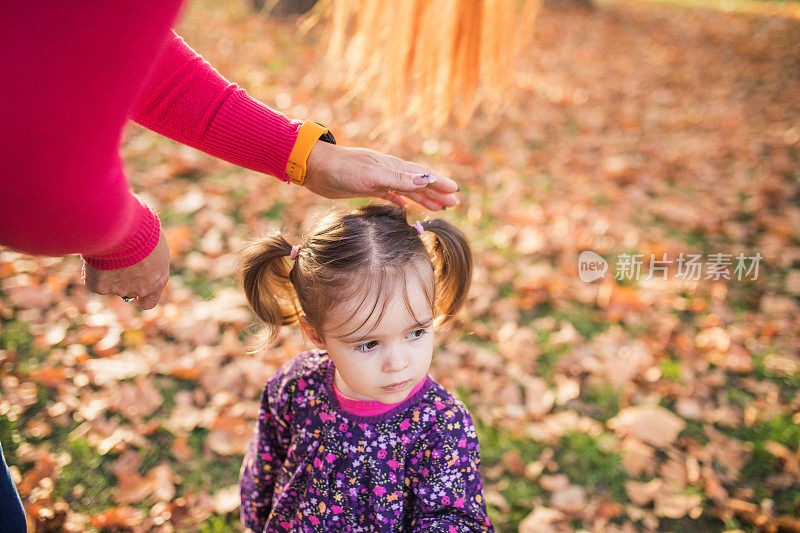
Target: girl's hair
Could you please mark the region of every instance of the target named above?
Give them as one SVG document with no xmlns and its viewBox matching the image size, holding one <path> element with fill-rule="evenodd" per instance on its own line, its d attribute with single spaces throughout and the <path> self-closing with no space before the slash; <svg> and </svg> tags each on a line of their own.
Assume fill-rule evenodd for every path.
<svg viewBox="0 0 800 533">
<path fill-rule="evenodd" d="M 472 260 L 470 248 L 464 234 L 446 220 L 431 220 L 420 223 L 426 231 L 421 235 L 407 222 L 405 210 L 393 204 L 369 204 L 348 214 L 330 214 L 317 223 L 302 243 L 294 261 L 290 259 L 292 246 L 279 234 L 259 238 L 245 245 L 240 256 L 242 285 L 252 309 L 267 325 L 267 341 L 272 341 L 281 326 L 296 323 L 301 314 L 305 315 L 310 325 L 323 337 L 327 313 L 337 304 L 355 297 L 363 300 L 356 310 L 366 305 L 372 306 L 367 321 L 379 322 L 395 289 L 402 290 L 408 310 L 418 320 L 409 303 L 407 285 L 410 278 L 419 282 L 439 324 L 451 319 L 465 302 L 472 276 Z M 339 325 L 347 323 L 354 315 L 343 320 Z M 352 330 L 356 331 L 365 325 L 366 321 Z"/>
</svg>

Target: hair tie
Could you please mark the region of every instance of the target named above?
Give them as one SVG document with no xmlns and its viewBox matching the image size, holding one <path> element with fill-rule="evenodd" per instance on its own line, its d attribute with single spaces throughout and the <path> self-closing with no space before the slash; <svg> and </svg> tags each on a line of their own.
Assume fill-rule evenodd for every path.
<svg viewBox="0 0 800 533">
<path fill-rule="evenodd" d="M 412 225 L 421 236 L 425 231 L 425 230 L 420 222 L 421 221 L 417 221 Z"/>
<path fill-rule="evenodd" d="M 290 253 L 290 258 L 291 260 L 295 260 L 299 252 L 300 248 L 299 244 L 298 246 L 293 246 Z"/>
</svg>

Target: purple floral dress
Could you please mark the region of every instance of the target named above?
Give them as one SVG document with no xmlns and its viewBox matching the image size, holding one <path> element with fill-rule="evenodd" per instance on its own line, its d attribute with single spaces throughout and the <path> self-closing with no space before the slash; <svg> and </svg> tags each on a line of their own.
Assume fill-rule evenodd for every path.
<svg viewBox="0 0 800 533">
<path fill-rule="evenodd" d="M 262 396 L 256 430 L 240 472 L 241 512 L 245 526 L 256 532 L 437 532 L 450 533 L 494 531 L 487 515 L 479 469 L 479 445 L 470 414 L 464 405 L 428 375 L 422 387 L 392 409 L 380 415 L 360 416 L 342 408 L 333 390 L 334 366 L 326 352 L 313 351 L 302 353 L 283 365 L 269 381 Z"/>
</svg>

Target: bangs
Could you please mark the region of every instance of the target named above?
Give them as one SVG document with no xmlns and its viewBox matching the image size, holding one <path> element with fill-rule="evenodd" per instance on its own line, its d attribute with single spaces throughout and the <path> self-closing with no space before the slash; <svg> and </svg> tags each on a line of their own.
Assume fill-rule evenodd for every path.
<svg viewBox="0 0 800 533">
<path fill-rule="evenodd" d="M 406 267 L 369 269 L 352 275 L 352 280 L 358 280 L 347 284 L 345 288 L 331 303 L 328 313 L 337 313 L 346 302 L 359 302 L 344 314 L 344 319 L 337 322 L 336 326 L 326 333 L 350 325 L 345 333 L 336 336 L 340 338 L 348 338 L 364 330 L 362 337 L 367 337 L 380 323 L 388 307 L 398 292 L 402 292 L 404 303 L 409 314 L 416 322 L 420 323 L 419 309 L 415 310 L 410 300 L 408 287 L 410 283 L 417 283 L 422 290 L 429 310 L 435 314 L 435 293 L 434 274 L 432 268 L 423 261 L 415 261 Z M 333 320 L 332 315 L 328 320 Z M 365 314 L 364 309 L 368 310 Z"/>
</svg>

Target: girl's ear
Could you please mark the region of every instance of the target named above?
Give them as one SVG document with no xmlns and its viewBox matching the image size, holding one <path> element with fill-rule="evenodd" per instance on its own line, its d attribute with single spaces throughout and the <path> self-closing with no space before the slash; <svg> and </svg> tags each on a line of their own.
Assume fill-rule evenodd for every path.
<svg viewBox="0 0 800 533">
<path fill-rule="evenodd" d="M 312 342 L 316 347 L 323 350 L 327 349 L 323 340 L 319 334 L 313 326 L 309 322 L 305 315 L 300 315 L 298 319 L 302 329 L 305 334 Z"/>
</svg>

